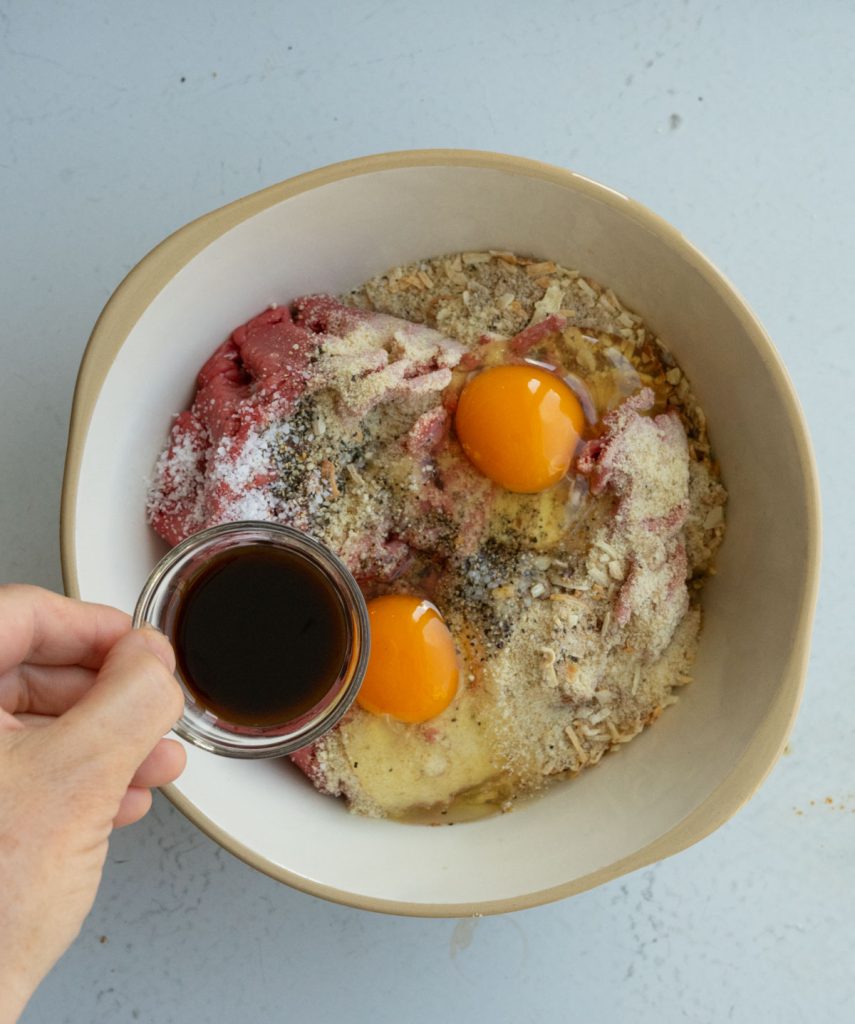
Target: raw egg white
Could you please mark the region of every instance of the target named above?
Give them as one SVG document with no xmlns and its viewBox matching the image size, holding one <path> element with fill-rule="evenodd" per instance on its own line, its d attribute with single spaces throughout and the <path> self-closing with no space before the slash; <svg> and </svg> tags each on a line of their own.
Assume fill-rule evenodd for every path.
<svg viewBox="0 0 855 1024">
<path fill-rule="evenodd" d="M 361 707 L 374 714 L 390 716 L 402 722 L 419 723 L 437 716 L 452 702 L 457 690 L 460 672 L 455 644 L 441 615 L 431 602 L 412 595 L 387 595 L 368 601 L 371 647 L 366 674 L 357 698 Z"/>
<path fill-rule="evenodd" d="M 509 491 L 520 493 L 533 493 L 545 490 L 559 481 L 569 470 L 585 421 L 582 407 L 573 392 L 557 375 L 546 369 L 526 364 L 497 366 L 483 370 L 466 383 L 461 394 L 455 416 L 455 429 L 464 451 L 469 459 L 481 473 Z"/>
</svg>

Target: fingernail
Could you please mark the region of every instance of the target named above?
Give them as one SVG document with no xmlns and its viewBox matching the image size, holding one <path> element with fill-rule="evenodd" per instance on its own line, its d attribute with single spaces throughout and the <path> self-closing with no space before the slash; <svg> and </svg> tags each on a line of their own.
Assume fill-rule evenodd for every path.
<svg viewBox="0 0 855 1024">
<path fill-rule="evenodd" d="M 159 659 L 170 672 L 174 671 L 175 665 L 175 658 L 172 646 L 166 635 L 155 627 L 147 624 L 137 630 L 147 646 Z"/>
</svg>

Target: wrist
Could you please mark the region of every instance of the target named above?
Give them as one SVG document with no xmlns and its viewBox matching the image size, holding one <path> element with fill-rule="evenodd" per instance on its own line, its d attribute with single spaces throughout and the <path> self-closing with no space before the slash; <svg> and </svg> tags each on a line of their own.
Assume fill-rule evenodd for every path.
<svg viewBox="0 0 855 1024">
<path fill-rule="evenodd" d="M 15 1024 L 24 1010 L 36 987 L 25 982 L 22 978 L 11 971 L 0 969 L 0 1024 Z"/>
</svg>

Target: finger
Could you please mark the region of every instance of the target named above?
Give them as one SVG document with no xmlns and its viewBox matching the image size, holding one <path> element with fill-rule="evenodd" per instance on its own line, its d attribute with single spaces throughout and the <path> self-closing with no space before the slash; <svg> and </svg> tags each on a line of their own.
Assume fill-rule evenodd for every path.
<svg viewBox="0 0 855 1024">
<path fill-rule="evenodd" d="M 135 786 L 129 788 L 120 803 L 118 812 L 113 820 L 113 827 L 120 828 L 135 823 L 145 816 L 152 806 L 152 795 L 149 789 Z"/>
<path fill-rule="evenodd" d="M 24 663 L 0 676 L 0 706 L 10 712 L 18 715 L 26 713 L 45 715 L 59 715 L 79 700 L 95 681 L 97 674 L 95 670 L 75 665 L 67 666 L 39 665 Z"/>
<path fill-rule="evenodd" d="M 0 708 L 0 733 L 19 732 L 23 730 L 26 723 L 21 721 L 16 717 Z"/>
<path fill-rule="evenodd" d="M 79 664 L 89 668 L 99 668 L 108 652 L 120 637 L 129 631 L 131 623 L 126 613 L 107 606 L 76 601 L 37 587 L 22 585 L 0 586 L 0 675 L 23 662 L 66 665 Z"/>
<path fill-rule="evenodd" d="M 57 721 L 55 716 L 24 713 L 19 715 L 14 716 L 14 719 L 20 726 L 37 728 L 49 725 Z"/>
<path fill-rule="evenodd" d="M 170 739 L 162 739 L 145 759 L 135 773 L 131 781 L 131 786 L 150 787 L 157 787 L 165 785 L 175 780 L 182 772 L 186 764 L 186 753 L 184 748 L 178 741 Z"/>
<path fill-rule="evenodd" d="M 83 751 L 89 760 L 110 759 L 118 781 L 123 777 L 127 783 L 164 734 L 170 730 L 183 711 L 183 695 L 173 675 L 175 661 L 171 646 L 163 635 L 151 629 L 139 629 L 126 634 L 109 652 L 94 684 L 87 693 L 56 722 L 57 741 L 63 743 L 65 752 L 75 761 Z"/>
</svg>

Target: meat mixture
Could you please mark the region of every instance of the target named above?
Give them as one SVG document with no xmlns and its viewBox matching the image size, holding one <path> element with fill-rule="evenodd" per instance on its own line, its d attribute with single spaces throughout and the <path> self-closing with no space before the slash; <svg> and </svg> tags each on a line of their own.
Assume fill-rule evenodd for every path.
<svg viewBox="0 0 855 1024">
<path fill-rule="evenodd" d="M 723 536 L 725 492 L 710 451 L 705 418 L 685 377 L 667 350 L 609 289 L 553 263 L 499 251 L 449 255 L 394 269 L 344 297 L 312 296 L 266 310 L 233 333 L 201 369 L 192 407 L 178 416 L 155 472 L 148 500 L 149 522 L 172 545 L 201 528 L 243 519 L 275 521 L 302 529 L 330 546 L 348 565 L 368 598 L 397 593 L 424 596 L 440 609 L 457 647 L 462 674 L 457 694 L 444 712 L 415 725 L 355 706 L 335 730 L 293 759 L 321 791 L 346 798 L 351 810 L 374 816 L 410 817 L 427 809 L 446 822 L 486 810 L 509 810 L 517 798 L 593 765 L 656 719 L 689 681 L 701 620 L 697 595 Z M 454 429 L 454 413 L 465 382 L 484 368 L 526 363 L 552 368 L 573 388 L 587 421 L 570 473 L 540 494 L 510 493 L 479 472 L 463 451 Z"/>
</svg>

